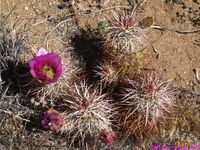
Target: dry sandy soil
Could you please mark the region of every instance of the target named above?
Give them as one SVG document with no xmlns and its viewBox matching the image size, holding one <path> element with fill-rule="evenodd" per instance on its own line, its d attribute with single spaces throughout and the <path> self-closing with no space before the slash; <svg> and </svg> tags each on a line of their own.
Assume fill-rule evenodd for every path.
<svg viewBox="0 0 200 150">
<path fill-rule="evenodd" d="M 152 16 L 154 21 L 153 25 L 164 28 L 161 30 L 150 28 L 147 34 L 148 38 L 147 52 L 153 54 L 158 65 L 157 66 L 165 79 L 171 79 L 176 86 L 193 90 L 198 93 L 199 89 L 198 76 L 198 70 L 200 74 L 200 32 L 198 32 L 200 29 L 200 0 L 135 0 L 138 4 L 138 18 L 143 18 L 147 16 Z M 26 44 L 34 51 L 41 47 L 44 47 L 51 50 L 64 49 L 69 47 L 66 39 L 79 28 L 85 28 L 89 26 L 92 28 L 96 28 L 99 22 L 103 21 L 112 17 L 112 11 L 120 12 L 126 9 L 131 10 L 134 4 L 134 0 L 65 0 L 61 1 L 57 0 L 0 0 L 0 19 L 5 21 L 6 27 L 11 28 L 13 25 L 16 32 L 26 32 L 29 37 L 29 43 Z M 200 144 L 200 137 L 193 137 L 188 130 L 186 138 L 173 142 L 176 144 Z M 119 148 L 119 145 L 114 147 L 114 149 L 137 149 L 135 146 L 128 145 L 123 148 Z M 156 143 L 164 144 L 174 144 L 168 140 L 161 140 Z M 175 129 L 170 129 L 170 134 L 175 134 Z M 162 136 L 168 136 L 164 132 Z M 182 136 L 180 132 L 176 132 L 181 136 Z M 161 137 L 162 138 L 169 138 L 167 137 Z"/>
</svg>

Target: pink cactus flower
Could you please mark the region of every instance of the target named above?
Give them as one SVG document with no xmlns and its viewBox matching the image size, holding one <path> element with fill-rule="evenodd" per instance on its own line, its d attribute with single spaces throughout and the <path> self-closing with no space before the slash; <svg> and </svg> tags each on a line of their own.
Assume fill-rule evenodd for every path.
<svg viewBox="0 0 200 150">
<path fill-rule="evenodd" d="M 35 57 L 30 60 L 29 63 L 30 71 L 33 77 L 34 78 L 44 83 L 53 83 L 57 81 L 62 74 L 63 68 L 63 67 L 60 56 L 58 54 L 51 52 L 52 53 L 47 53 L 47 52 L 44 48 L 40 48 L 38 52 Z"/>
<path fill-rule="evenodd" d="M 42 123 L 42 126 L 47 129 L 49 129 L 55 131 L 59 131 L 59 130 L 62 126 L 64 118 L 60 113 L 53 109 L 48 109 L 44 114 L 44 118 L 41 123 Z"/>
<path fill-rule="evenodd" d="M 102 140 L 106 145 L 110 147 L 110 145 L 111 147 L 116 138 L 116 133 L 113 131 L 102 130 L 104 131 L 101 133 Z"/>
</svg>

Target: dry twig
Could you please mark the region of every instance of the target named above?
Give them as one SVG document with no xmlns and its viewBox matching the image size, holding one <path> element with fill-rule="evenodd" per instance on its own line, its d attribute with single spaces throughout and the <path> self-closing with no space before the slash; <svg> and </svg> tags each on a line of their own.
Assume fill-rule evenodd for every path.
<svg viewBox="0 0 200 150">
<path fill-rule="evenodd" d="M 152 25 L 151 27 L 152 29 L 156 29 L 162 31 L 169 31 L 176 32 L 182 34 L 187 34 L 196 33 L 200 32 L 200 29 L 197 29 L 184 31 L 176 29 L 170 29 L 156 25 Z"/>
</svg>

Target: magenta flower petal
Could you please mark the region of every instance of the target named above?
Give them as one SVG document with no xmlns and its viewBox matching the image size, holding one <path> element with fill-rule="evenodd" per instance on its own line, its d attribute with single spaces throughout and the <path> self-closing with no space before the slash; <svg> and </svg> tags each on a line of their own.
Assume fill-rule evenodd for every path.
<svg viewBox="0 0 200 150">
<path fill-rule="evenodd" d="M 32 58 L 29 62 L 29 67 L 31 68 L 30 71 L 33 77 L 36 79 L 38 78 L 38 74 L 36 73 L 34 69 L 35 67 L 36 65 L 37 67 L 37 61 L 36 61 L 33 59 Z"/>
<path fill-rule="evenodd" d="M 37 56 L 46 55 L 48 53 L 44 48 L 40 48 L 36 55 Z"/>
<path fill-rule="evenodd" d="M 53 109 L 48 109 L 44 114 L 44 119 L 41 121 L 42 125 L 44 128 L 56 131 L 60 131 L 59 130 L 62 126 L 64 118 L 62 115 L 55 110 Z"/>
<path fill-rule="evenodd" d="M 110 147 L 112 145 L 116 138 L 116 133 L 113 131 L 109 131 L 103 130 L 103 132 L 101 134 L 102 141 L 108 146 Z"/>
<path fill-rule="evenodd" d="M 40 55 L 35 57 L 30 60 L 29 63 L 30 71 L 34 79 L 39 80 L 45 83 L 51 83 L 55 82 L 59 79 L 62 74 L 63 67 L 62 62 L 62 61 L 59 55 L 55 53 L 49 53 L 45 54 L 44 49 L 40 49 L 38 53 L 42 54 Z"/>
<path fill-rule="evenodd" d="M 33 59 L 32 58 L 29 62 L 29 67 L 32 68 L 35 66 L 36 61 Z"/>
<path fill-rule="evenodd" d="M 48 60 L 50 60 L 52 64 L 53 63 L 55 66 L 56 64 L 56 67 L 60 65 L 61 63 L 61 59 L 57 54 L 53 53 L 48 53 L 45 58 Z"/>
<path fill-rule="evenodd" d="M 32 68 L 30 71 L 32 75 L 35 79 L 38 79 L 38 75 L 36 73 Z"/>
</svg>

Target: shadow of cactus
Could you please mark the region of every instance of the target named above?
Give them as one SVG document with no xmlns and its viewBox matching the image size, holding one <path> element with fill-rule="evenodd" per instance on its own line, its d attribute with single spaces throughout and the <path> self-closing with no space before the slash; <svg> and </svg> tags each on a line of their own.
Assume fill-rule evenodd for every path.
<svg viewBox="0 0 200 150">
<path fill-rule="evenodd" d="M 80 65 L 84 68 L 85 72 L 86 73 L 88 78 L 92 81 L 95 79 L 96 80 L 98 79 L 95 74 L 94 69 L 95 68 L 106 58 L 105 53 L 103 48 L 102 41 L 103 40 L 98 32 L 88 28 L 85 30 L 81 29 L 79 34 L 74 35 L 71 40 L 72 40 L 72 45 L 74 48 L 72 52 L 72 54 L 75 58 L 79 60 Z"/>
</svg>

